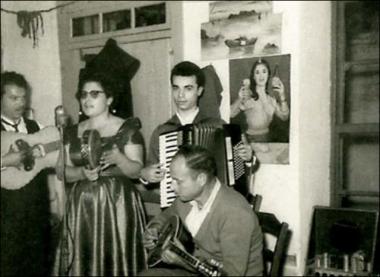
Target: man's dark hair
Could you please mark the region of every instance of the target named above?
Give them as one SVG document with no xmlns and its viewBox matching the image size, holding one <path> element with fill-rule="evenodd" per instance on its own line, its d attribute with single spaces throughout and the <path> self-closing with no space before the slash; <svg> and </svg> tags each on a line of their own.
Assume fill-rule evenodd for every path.
<svg viewBox="0 0 380 277">
<path fill-rule="evenodd" d="M 1 73 L 1 97 L 4 95 L 5 91 L 5 86 L 8 85 L 15 85 L 17 86 L 25 89 L 27 93 L 30 91 L 30 88 L 28 83 L 23 75 L 15 72 L 14 71 L 10 72 L 8 71 L 4 71 L 6 72 Z"/>
<path fill-rule="evenodd" d="M 215 159 L 209 150 L 201 146 L 197 145 L 182 145 L 174 157 L 175 158 L 181 156 L 185 158 L 186 164 L 190 169 L 195 171 L 197 174 L 204 173 L 208 176 L 208 181 L 215 177 L 217 172 L 217 168 Z"/>
<path fill-rule="evenodd" d="M 174 67 L 171 72 L 171 76 L 170 81 L 171 79 L 171 84 L 173 84 L 173 77 L 176 76 L 187 76 L 185 77 L 195 76 L 198 87 L 203 87 L 204 89 L 205 83 L 205 76 L 203 72 L 200 67 L 199 67 L 195 64 L 189 61 L 183 61 L 174 66 Z"/>
</svg>

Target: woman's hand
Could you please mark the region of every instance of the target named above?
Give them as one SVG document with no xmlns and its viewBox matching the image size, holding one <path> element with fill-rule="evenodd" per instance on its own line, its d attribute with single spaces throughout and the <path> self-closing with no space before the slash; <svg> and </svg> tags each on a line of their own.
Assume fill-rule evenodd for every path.
<svg viewBox="0 0 380 277">
<path fill-rule="evenodd" d="M 146 167 L 141 170 L 141 177 L 150 183 L 155 183 L 159 182 L 163 180 L 166 172 L 163 165 L 158 163 L 151 165 Z"/>
<path fill-rule="evenodd" d="M 279 95 L 281 101 L 285 101 L 286 99 L 285 91 L 284 86 L 280 78 L 278 77 L 273 77 L 272 80 L 272 87 L 273 91 Z"/>
<path fill-rule="evenodd" d="M 81 170 L 86 179 L 87 179 L 91 181 L 96 181 L 99 177 L 100 166 L 94 169 L 88 169 L 84 167 L 82 167 Z"/>
<path fill-rule="evenodd" d="M 100 158 L 101 169 L 104 169 L 111 165 L 117 165 L 123 160 L 124 156 L 124 155 L 119 149 L 116 144 L 113 144 L 112 149 L 104 152 L 102 155 L 101 160 Z"/>
<path fill-rule="evenodd" d="M 252 96 L 252 92 L 249 87 L 250 86 L 242 86 L 240 89 L 238 94 L 240 99 L 243 101 L 247 100 L 248 99 Z"/>
</svg>

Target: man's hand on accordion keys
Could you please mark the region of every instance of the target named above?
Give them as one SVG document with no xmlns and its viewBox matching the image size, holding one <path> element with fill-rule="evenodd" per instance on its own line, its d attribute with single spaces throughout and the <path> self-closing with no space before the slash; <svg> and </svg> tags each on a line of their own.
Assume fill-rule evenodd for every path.
<svg viewBox="0 0 380 277">
<path fill-rule="evenodd" d="M 246 162 L 251 162 L 253 157 L 253 154 L 252 149 L 249 143 L 244 134 L 242 134 L 242 140 L 243 144 L 239 145 L 237 149 L 237 152 L 241 159 L 242 159 Z"/>
<path fill-rule="evenodd" d="M 145 180 L 149 183 L 157 183 L 163 180 L 166 172 L 166 170 L 163 166 L 162 164 L 158 163 L 154 164 L 153 164 L 146 167 L 141 170 L 141 178 Z"/>
</svg>

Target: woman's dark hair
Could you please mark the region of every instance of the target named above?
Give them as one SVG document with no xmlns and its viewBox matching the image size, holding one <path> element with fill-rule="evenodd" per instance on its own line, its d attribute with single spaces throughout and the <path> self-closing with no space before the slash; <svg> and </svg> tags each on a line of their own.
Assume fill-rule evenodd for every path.
<svg viewBox="0 0 380 277">
<path fill-rule="evenodd" d="M 10 72 L 8 71 L 4 71 L 6 72 L 1 73 L 1 97 L 4 95 L 5 91 L 5 86 L 8 85 L 15 85 L 19 87 L 23 88 L 26 90 L 27 94 L 30 92 L 30 87 L 28 83 L 23 75 L 15 72 L 14 71 Z"/>
<path fill-rule="evenodd" d="M 76 94 L 76 97 L 79 101 L 80 97 L 80 93 L 83 88 L 84 85 L 89 82 L 95 82 L 99 83 L 101 87 L 102 87 L 107 98 L 112 97 L 114 98 L 114 103 L 116 100 L 115 98 L 116 96 L 113 78 L 106 74 L 99 72 L 92 72 L 90 73 L 85 73 L 80 79 L 78 86 L 78 90 Z"/>
<path fill-rule="evenodd" d="M 267 67 L 268 71 L 268 78 L 265 89 L 265 90 L 268 95 L 269 78 L 270 80 L 271 75 L 271 71 L 269 63 L 266 60 L 262 59 L 258 59 L 253 65 L 251 69 L 250 76 L 250 82 L 251 80 L 250 88 L 252 92 L 254 101 L 259 99 L 259 96 L 257 92 L 256 91 L 256 83 L 254 79 L 254 72 L 257 66 L 260 65 L 264 65 Z"/>
<path fill-rule="evenodd" d="M 170 76 L 171 84 L 173 83 L 173 77 L 176 76 L 184 76 L 188 77 L 191 76 L 195 76 L 198 87 L 203 87 L 204 89 L 205 83 L 205 76 L 202 70 L 195 64 L 189 61 L 183 61 L 174 66 L 174 67 L 171 72 L 171 78 Z"/>
<path fill-rule="evenodd" d="M 208 180 L 211 180 L 216 174 L 217 168 L 215 159 L 210 151 L 201 146 L 197 145 L 184 145 L 180 147 L 180 148 L 173 159 L 178 157 L 183 156 L 185 160 L 188 167 L 197 173 L 195 174 L 204 173 L 208 176 Z"/>
</svg>

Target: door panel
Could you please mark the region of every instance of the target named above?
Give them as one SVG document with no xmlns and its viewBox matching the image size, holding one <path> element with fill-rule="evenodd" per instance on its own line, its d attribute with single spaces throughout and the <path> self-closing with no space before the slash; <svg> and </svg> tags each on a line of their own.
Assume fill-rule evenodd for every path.
<svg viewBox="0 0 380 277">
<path fill-rule="evenodd" d="M 170 45 L 170 38 L 164 38 L 162 39 L 142 41 L 118 44 L 120 48 L 140 61 L 140 67 L 131 82 L 134 116 L 139 117 L 142 123 L 142 132 L 146 145 L 149 143 L 150 137 L 152 132 L 157 125 L 162 123 L 170 117 L 172 110 L 171 105 L 170 82 L 170 73 L 171 61 L 169 53 Z M 74 122 L 78 122 L 79 105 L 75 98 L 79 76 L 80 69 L 85 67 L 84 55 L 96 54 L 100 52 L 103 47 L 90 47 L 92 48 L 73 49 L 69 50 L 68 57 L 63 64 L 64 86 L 63 104 L 72 118 Z"/>
</svg>

